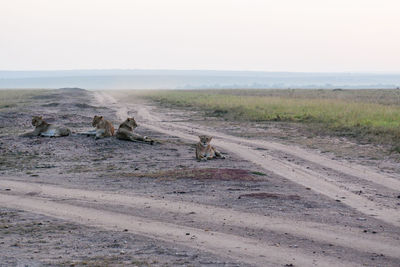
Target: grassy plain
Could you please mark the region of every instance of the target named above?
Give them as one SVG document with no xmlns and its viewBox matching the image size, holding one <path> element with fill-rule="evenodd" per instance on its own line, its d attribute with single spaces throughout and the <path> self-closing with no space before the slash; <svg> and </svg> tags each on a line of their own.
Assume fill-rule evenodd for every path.
<svg viewBox="0 0 400 267">
<path fill-rule="evenodd" d="M 348 136 L 376 143 L 382 143 L 391 144 L 395 150 L 400 152 L 400 90 L 183 90 L 176 90 L 172 91 L 157 91 L 149 92 L 143 96 L 164 105 L 182 108 L 192 108 L 206 111 L 208 115 L 224 117 L 228 120 L 251 121 L 277 121 L 302 123 L 319 132 L 339 136 Z"/>
<path fill-rule="evenodd" d="M 37 89 L 33 90 L 29 89 L 4 89 L 0 90 L 0 109 L 7 108 L 15 107 L 24 105 L 24 103 L 32 102 L 32 98 L 34 97 L 38 97 L 43 94 L 51 90 Z"/>
</svg>

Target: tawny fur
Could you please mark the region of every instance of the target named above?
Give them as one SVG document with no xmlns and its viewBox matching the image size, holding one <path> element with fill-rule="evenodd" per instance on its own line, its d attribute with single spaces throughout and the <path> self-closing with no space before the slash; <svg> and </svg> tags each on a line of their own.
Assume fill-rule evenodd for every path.
<svg viewBox="0 0 400 267">
<path fill-rule="evenodd" d="M 200 141 L 197 143 L 196 148 L 196 157 L 197 159 L 202 161 L 209 160 L 215 158 L 225 158 L 225 157 L 221 155 L 221 153 L 212 146 L 211 147 L 210 141 L 211 143 L 212 138 L 211 136 L 201 135 L 200 137 L 199 135 Z"/>
<path fill-rule="evenodd" d="M 153 145 L 154 141 L 146 136 L 142 136 L 137 134 L 133 132 L 136 127 L 138 126 L 134 118 L 133 117 L 131 118 L 127 118 L 119 127 L 116 134 L 116 138 L 121 140 L 136 141 L 147 142 Z"/>
<path fill-rule="evenodd" d="M 42 116 L 34 116 L 31 122 L 34 127 L 35 125 L 35 127 L 34 131 L 23 134 L 22 136 L 37 136 L 56 137 L 67 136 L 71 134 L 71 132 L 68 128 L 47 123 L 47 122 L 43 120 Z"/>
<path fill-rule="evenodd" d="M 114 135 L 114 127 L 110 121 L 104 119 L 103 116 L 99 116 L 95 115 L 92 122 L 92 126 L 95 127 L 96 127 L 96 139 L 107 137 L 110 137 Z"/>
</svg>

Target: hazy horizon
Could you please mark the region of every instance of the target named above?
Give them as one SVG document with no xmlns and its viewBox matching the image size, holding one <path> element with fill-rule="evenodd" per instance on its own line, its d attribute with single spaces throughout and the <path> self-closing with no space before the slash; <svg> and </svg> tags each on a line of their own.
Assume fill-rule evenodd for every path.
<svg viewBox="0 0 400 267">
<path fill-rule="evenodd" d="M 232 71 L 192 70 L 115 70 L 91 70 L 39 71 L 0 71 L 0 88 L 45 88 L 78 87 L 88 89 L 200 89 L 211 88 L 215 89 L 228 88 L 255 88 L 259 89 L 276 88 L 309 88 L 332 89 L 336 88 L 351 89 L 391 89 L 400 87 L 400 73 L 350 73 L 276 72 Z"/>
<path fill-rule="evenodd" d="M 158 0 L 137 1 L 123 0 L 75 0 L 63 1 L 41 0 L 2 0 L 0 7 L 0 70 L 96 70 L 100 69 L 183 70 L 250 71 L 319 73 L 400 73 L 400 32 L 397 27 L 400 23 L 400 2 L 393 0 L 354 0 L 350 1 L 290 0 L 277 1 L 267 0 L 172 0 L 168 1 Z"/>
<path fill-rule="evenodd" d="M 283 71 L 285 70 L 280 71 L 278 70 L 274 71 L 262 70 L 240 69 L 184 69 L 162 68 L 156 69 L 148 68 L 150 69 L 142 68 L 85 68 L 76 68 L 74 69 L 0 69 L 0 72 L 68 72 L 83 71 L 81 72 L 90 71 L 164 71 L 168 72 L 172 71 L 187 72 L 193 71 L 208 72 L 238 72 L 261 73 L 288 73 L 311 74 L 360 74 L 364 75 L 375 74 L 379 75 L 382 74 L 400 74 L 400 70 L 392 71 Z"/>
</svg>

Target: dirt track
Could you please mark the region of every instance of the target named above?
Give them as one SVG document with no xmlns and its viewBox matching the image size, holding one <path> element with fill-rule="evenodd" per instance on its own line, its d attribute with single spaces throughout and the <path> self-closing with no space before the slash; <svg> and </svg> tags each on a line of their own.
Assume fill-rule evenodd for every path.
<svg viewBox="0 0 400 267">
<path fill-rule="evenodd" d="M 262 200 L 245 205 L 264 205 L 252 210 L 242 204 L 230 201 L 226 203 L 207 195 L 212 190 L 220 192 L 227 201 L 219 183 L 209 184 L 210 189 L 197 196 L 168 197 L 161 187 L 147 194 L 139 188 L 144 181 L 130 181 L 132 190 L 111 191 L 103 185 L 88 188 L 82 179 L 76 178 L 84 186 L 78 190 L 79 185 L 52 179 L 51 174 L 34 183 L 13 173 L 3 174 L 0 183 L 0 202 L 3 207 L 25 210 L 80 224 L 98 227 L 112 231 L 127 229 L 129 234 L 140 235 L 209 253 L 224 260 L 231 259 L 238 265 L 246 264 L 262 266 L 272 266 L 290 264 L 297 266 L 349 266 L 366 265 L 395 266 L 400 263 L 400 214 L 397 198 L 373 199 L 354 193 L 355 185 L 378 189 L 381 194 L 394 195 L 400 190 L 400 177 L 363 166 L 334 161 L 312 152 L 260 140 L 250 140 L 227 135 L 217 131 L 185 122 L 171 122 L 172 118 L 165 114 L 158 113 L 156 109 L 143 105 L 118 105 L 115 99 L 103 93 L 97 93 L 93 105 L 104 106 L 113 111 L 117 120 L 121 121 L 133 113 L 142 126 L 154 133 L 162 133 L 166 136 L 197 142 L 197 134 L 204 133 L 215 136 L 214 144 L 229 154 L 227 160 L 209 162 L 215 167 L 230 163 L 250 167 L 255 164 L 269 175 L 264 179 L 280 186 L 279 179 L 291 181 L 286 186 L 293 189 L 304 200 L 304 204 L 321 201 L 327 204 L 319 208 L 325 212 L 319 216 L 310 216 L 296 206 L 288 213 L 269 210 Z M 166 186 L 186 188 L 185 181 L 176 180 Z M 378 233 L 365 234 L 364 228 L 379 229 Z M 229 188 L 236 187 L 241 190 L 242 184 L 228 184 Z M 156 147 L 155 152 L 163 153 L 164 147 Z M 298 161 L 289 161 L 287 155 L 295 157 Z M 234 161 L 241 158 L 247 162 L 240 163 Z M 349 214 L 339 219 L 336 214 Z M 193 159 L 189 164 L 197 165 Z M 208 163 L 197 163 L 204 167 Z M 64 174 L 60 178 L 69 176 Z"/>
<path fill-rule="evenodd" d="M 395 191 L 400 192 L 400 176 L 394 177 L 364 166 L 342 162 L 338 162 L 297 147 L 290 147 L 277 143 L 268 142 L 260 140 L 249 140 L 224 134 L 211 129 L 205 129 L 199 126 L 185 122 L 181 123 L 170 123 L 174 118 L 159 114 L 155 114 L 148 106 L 142 106 L 137 104 L 132 108 L 136 109 L 138 117 L 144 122 L 143 126 L 152 130 L 175 136 L 196 142 L 199 134 L 206 134 L 214 137 L 214 144 L 225 150 L 235 154 L 240 157 L 250 161 L 259 165 L 266 170 L 289 179 L 310 189 L 334 199 L 339 200 L 349 206 L 367 215 L 372 216 L 399 227 L 400 225 L 400 212 L 396 201 L 390 206 L 377 203 L 352 192 L 345 187 L 338 185 L 334 178 L 337 173 L 342 176 L 351 176 L 357 179 L 366 180 Z M 270 150 L 282 152 L 298 158 L 329 169 L 335 172 L 335 175 L 327 174 L 312 170 L 308 167 L 295 164 L 288 161 L 277 158 L 258 151 L 260 147 Z M 400 251 L 398 245 L 395 249 L 397 255 Z M 127 116 L 129 114 L 122 112 L 123 116 Z M 298 235 L 302 231 L 296 231 Z M 292 221 L 292 226 L 296 223 Z M 357 243 L 354 238 L 353 242 Z"/>
<path fill-rule="evenodd" d="M 146 123 L 141 125 L 155 131 L 177 136 L 195 142 L 198 140 L 198 135 L 203 134 L 214 136 L 214 144 L 245 159 L 260 165 L 266 170 L 270 171 L 327 196 L 334 199 L 338 199 L 349 206 L 354 208 L 367 215 L 374 216 L 380 219 L 396 226 L 400 226 L 400 211 L 394 202 L 394 208 L 385 207 L 351 192 L 347 189 L 337 185 L 333 175 L 329 175 L 312 170 L 306 166 L 297 165 L 285 160 L 280 159 L 258 151 L 257 148 L 261 147 L 267 149 L 283 152 L 309 162 L 337 171 L 341 175 L 353 176 L 358 179 L 363 179 L 396 191 L 400 192 L 400 182 L 399 177 L 395 178 L 378 172 L 364 166 L 353 164 L 340 163 L 296 147 L 290 147 L 280 144 L 257 140 L 248 140 L 219 133 L 215 131 L 206 130 L 194 125 L 186 124 L 168 123 L 166 119 L 150 113 L 147 106 L 138 107 L 136 106 L 139 118 Z M 122 110 L 122 114 L 127 115 Z"/>
</svg>

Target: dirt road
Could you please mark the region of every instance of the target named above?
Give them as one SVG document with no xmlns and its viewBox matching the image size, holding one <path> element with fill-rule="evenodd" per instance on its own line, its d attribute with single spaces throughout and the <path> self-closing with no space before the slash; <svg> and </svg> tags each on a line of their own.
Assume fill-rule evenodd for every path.
<svg viewBox="0 0 400 267">
<path fill-rule="evenodd" d="M 245 159 L 260 165 L 266 170 L 273 172 L 280 176 L 287 178 L 295 182 L 331 198 L 340 200 L 347 205 L 367 215 L 374 216 L 384 221 L 392 224 L 396 226 L 400 226 L 400 210 L 396 202 L 392 203 L 392 207 L 377 203 L 354 193 L 342 186 L 335 180 L 335 176 L 351 176 L 357 179 L 366 180 L 400 193 L 400 176 L 394 177 L 380 173 L 364 166 L 352 164 L 336 162 L 318 155 L 296 147 L 288 147 L 281 144 L 256 140 L 247 140 L 243 138 L 235 137 L 209 130 L 201 128 L 192 124 L 182 123 L 169 123 L 168 119 L 150 112 L 148 107 L 136 105 L 138 115 L 144 123 L 143 126 L 156 131 L 171 135 L 174 135 L 191 141 L 196 142 L 199 134 L 206 134 L 215 137 L 214 144 Z M 286 160 L 271 156 L 256 149 L 260 147 L 267 149 L 286 153 L 302 160 L 334 170 L 333 174 L 320 172 L 309 167 L 296 164 Z"/>
<path fill-rule="evenodd" d="M 193 187 L 202 187 L 201 194 L 193 197 L 186 193 L 178 198 L 167 196 L 161 184 L 151 183 L 146 185 L 145 191 L 140 191 L 139 187 L 148 182 L 142 180 L 128 181 L 130 189 L 111 190 L 113 173 L 106 172 L 106 183 L 95 187 L 87 184 L 83 179 L 76 178 L 82 185 L 61 180 L 68 178 L 68 174 L 49 176 L 35 182 L 24 177 L 2 175 L 0 182 L 0 206 L 32 212 L 91 227 L 96 227 L 110 231 L 124 231 L 128 234 L 142 236 L 199 251 L 210 253 L 224 262 L 233 261 L 233 265 L 270 266 L 395 266 L 400 264 L 400 215 L 398 201 L 395 197 L 378 199 L 358 194 L 356 189 L 375 190 L 381 194 L 396 196 L 400 190 L 400 176 L 383 173 L 376 169 L 350 163 L 334 161 L 314 152 L 265 141 L 235 137 L 213 129 L 186 122 L 174 122 L 173 116 L 146 105 L 130 105 L 118 103 L 116 99 L 106 93 L 96 93 L 92 105 L 108 107 L 119 122 L 134 114 L 141 126 L 155 133 L 195 143 L 198 139 L 197 134 L 208 134 L 215 137 L 214 144 L 228 154 L 228 160 L 199 163 L 202 167 L 208 164 L 217 167 L 232 161 L 244 160 L 243 166 L 254 164 L 267 173 L 264 179 L 269 189 L 274 185 L 282 190 L 285 186 L 297 193 L 296 199 L 304 199 L 297 204 L 285 203 L 291 214 L 287 214 L 278 207 L 278 212 L 273 212 L 262 200 L 239 203 L 232 201 L 231 192 L 241 191 L 245 185 L 238 182 L 228 183 L 227 188 L 219 183 L 212 184 L 192 183 Z M 185 181 L 174 180 L 163 186 L 189 189 Z M 165 153 L 166 159 L 173 150 L 169 147 L 156 147 L 154 153 Z M 308 209 L 319 206 L 322 213 L 310 216 Z M 265 190 L 260 183 L 249 185 L 256 190 Z M 209 192 L 220 192 L 222 200 L 218 198 Z M 96 172 L 92 179 L 101 180 Z M 189 158 L 190 166 L 197 163 Z M 278 196 L 287 196 L 283 191 Z"/>
</svg>

